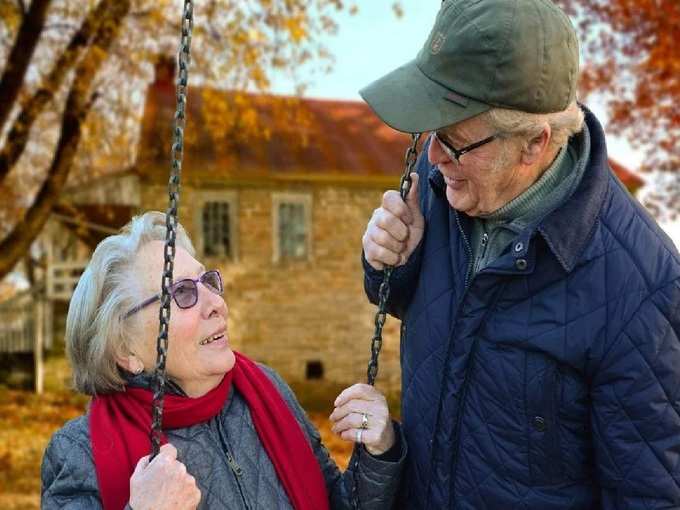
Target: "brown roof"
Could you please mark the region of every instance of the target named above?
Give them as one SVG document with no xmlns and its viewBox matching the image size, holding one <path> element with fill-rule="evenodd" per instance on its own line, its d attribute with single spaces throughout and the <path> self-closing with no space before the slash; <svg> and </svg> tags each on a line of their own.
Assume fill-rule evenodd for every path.
<svg viewBox="0 0 680 510">
<path fill-rule="evenodd" d="M 634 193 L 638 189 L 644 184 L 644 180 L 638 176 L 633 173 L 621 164 L 609 157 L 609 162 L 610 166 L 614 172 L 629 190 Z"/>
<path fill-rule="evenodd" d="M 188 119 L 185 131 L 185 147 L 183 180 L 261 177 L 266 176 L 284 179 L 288 176 L 341 176 L 354 179 L 397 177 L 403 170 L 403 157 L 411 137 L 385 126 L 365 103 L 359 101 L 314 99 L 220 91 L 215 89 L 191 87 L 188 98 Z M 172 122 L 175 108 L 175 90 L 168 69 L 157 66 L 157 80 L 149 88 L 143 121 L 141 142 L 137 172 L 161 184 L 167 182 Z M 632 192 L 645 182 L 615 161 L 609 160 L 613 170 Z M 234 127 L 232 111 L 241 111 L 240 126 Z M 250 122 L 257 126 L 250 132 L 242 127 Z M 251 109 L 244 115 L 244 104 Z"/>
<path fill-rule="evenodd" d="M 194 88 L 189 91 L 184 163 L 185 175 L 211 177 L 222 175 L 341 174 L 347 176 L 395 176 L 402 172 L 405 149 L 410 141 L 409 136 L 391 129 L 379 120 L 366 104 L 356 101 L 310 99 L 263 95 L 249 95 Z M 143 124 L 138 170 L 143 174 L 160 170 L 167 181 L 171 126 L 175 104 L 174 89 L 155 85 L 149 91 Z M 256 132 L 244 137 L 246 130 L 234 129 L 229 133 L 213 112 L 229 107 L 236 96 L 250 105 L 251 110 L 246 116 L 255 113 L 257 126 Z"/>
</svg>

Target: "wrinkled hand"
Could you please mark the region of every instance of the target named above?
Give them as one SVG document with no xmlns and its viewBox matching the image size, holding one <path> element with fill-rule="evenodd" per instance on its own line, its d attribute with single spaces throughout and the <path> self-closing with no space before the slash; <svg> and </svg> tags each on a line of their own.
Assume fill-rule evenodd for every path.
<svg viewBox="0 0 680 510">
<path fill-rule="evenodd" d="M 418 183 L 419 175 L 411 172 L 412 184 L 405 202 L 398 191 L 390 190 L 383 195 L 382 205 L 374 211 L 365 231 L 362 241 L 365 257 L 368 263 L 376 270 L 382 270 L 386 265 L 397 266 L 405 264 L 409 257 L 418 245 L 423 236 L 425 221 L 419 205 Z"/>
<path fill-rule="evenodd" d="M 355 384 L 341 392 L 334 402 L 335 408 L 329 418 L 332 423 L 332 431 L 345 440 L 357 442 L 358 437 L 357 432 L 361 430 L 361 441 L 371 455 L 379 455 L 389 450 L 395 444 L 395 436 L 394 427 L 390 419 L 388 406 L 385 397 L 372 386 L 365 384 Z M 364 412 L 368 418 L 365 430 L 361 428 Z"/>
<path fill-rule="evenodd" d="M 130 499 L 129 503 L 133 510 L 162 509 L 182 510 L 195 509 L 200 502 L 201 494 L 196 484 L 194 477 L 188 473 L 184 464 L 177 460 L 177 449 L 169 443 L 161 447 L 157 456 L 149 463 L 149 456 L 141 457 L 130 480 Z"/>
</svg>

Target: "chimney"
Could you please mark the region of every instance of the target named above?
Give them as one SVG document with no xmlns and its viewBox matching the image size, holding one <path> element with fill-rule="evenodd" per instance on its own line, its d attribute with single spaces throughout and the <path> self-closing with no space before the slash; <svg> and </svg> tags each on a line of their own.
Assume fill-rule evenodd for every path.
<svg viewBox="0 0 680 510">
<path fill-rule="evenodd" d="M 174 95 L 175 91 L 176 76 L 175 75 L 176 64 L 174 56 L 160 55 L 155 64 L 155 79 L 151 87 L 155 94 L 166 96 L 167 95 Z"/>
</svg>

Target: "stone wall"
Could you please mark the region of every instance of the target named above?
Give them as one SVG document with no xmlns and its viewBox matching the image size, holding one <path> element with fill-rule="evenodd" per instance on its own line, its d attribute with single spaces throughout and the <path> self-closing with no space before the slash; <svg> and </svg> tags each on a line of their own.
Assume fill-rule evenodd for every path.
<svg viewBox="0 0 680 510">
<path fill-rule="evenodd" d="M 296 384 L 305 382 L 308 362 L 321 361 L 324 373 L 322 382 L 341 385 L 365 381 L 375 309 L 368 301 L 363 290 L 363 275 L 360 258 L 362 237 L 367 221 L 381 200 L 384 186 L 345 186 L 329 183 L 266 183 L 210 186 L 210 194 L 236 195 L 238 215 L 238 248 L 236 261 L 201 259 L 207 267 L 217 267 L 223 272 L 230 315 L 229 326 L 233 348 L 276 368 L 289 383 Z M 311 195 L 312 236 L 310 260 L 273 262 L 273 231 L 272 196 L 281 192 Z M 390 317 L 386 324 L 377 385 L 392 395 L 399 389 L 399 320 Z M 180 207 L 180 220 L 196 244 L 201 233 L 196 220 L 195 204 L 200 203 L 203 192 L 194 185 L 183 186 Z M 163 186 L 142 185 L 141 203 L 150 208 L 165 211 L 167 194 Z"/>
</svg>

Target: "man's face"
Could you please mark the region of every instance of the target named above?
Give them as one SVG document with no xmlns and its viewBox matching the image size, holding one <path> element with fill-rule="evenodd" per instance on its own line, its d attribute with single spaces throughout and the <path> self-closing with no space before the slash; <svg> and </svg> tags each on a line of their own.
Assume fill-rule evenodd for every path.
<svg viewBox="0 0 680 510">
<path fill-rule="evenodd" d="M 496 139 L 461 156 L 459 164 L 450 157 L 439 142 L 433 136 L 428 151 L 428 158 L 431 164 L 436 165 L 444 177 L 446 184 L 446 196 L 451 207 L 470 216 L 477 216 L 490 213 L 498 209 L 517 196 L 528 187 L 519 166 L 519 149 L 509 140 Z M 448 143 L 457 148 L 461 148 L 496 134 L 480 117 L 474 117 L 438 131 L 440 136 L 446 136 Z"/>
</svg>

